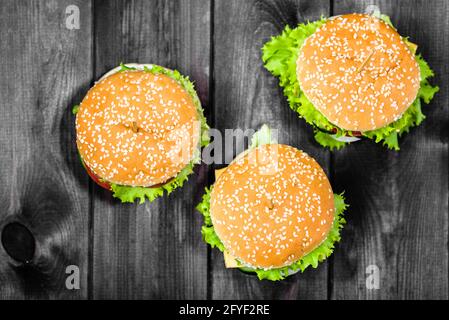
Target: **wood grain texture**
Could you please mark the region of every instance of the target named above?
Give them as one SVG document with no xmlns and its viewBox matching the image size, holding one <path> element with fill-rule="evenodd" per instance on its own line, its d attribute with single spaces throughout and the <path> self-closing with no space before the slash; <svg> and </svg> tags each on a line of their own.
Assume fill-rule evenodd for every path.
<svg viewBox="0 0 449 320">
<path fill-rule="evenodd" d="M 37 241 L 36 255 L 28 267 L 12 259 L 0 244 L 0 299 L 206 299 L 448 299 L 448 234 L 449 22 L 449 2 L 442 0 L 424 1 L 350 0 L 151 0 L 112 1 L 100 0 L 2 0 L 0 7 L 0 201 L 0 231 L 11 222 L 19 222 L 31 230 Z M 224 133 L 225 129 L 258 129 L 264 122 L 279 130 L 279 141 L 302 149 L 318 160 L 330 176 L 335 193 L 345 190 L 350 207 L 342 241 L 328 261 L 282 282 L 259 281 L 256 277 L 224 268 L 223 257 L 217 250 L 209 249 L 201 238 L 202 217 L 195 209 L 206 185 L 213 182 L 213 166 L 200 166 L 183 188 L 166 197 L 144 205 L 122 204 L 90 181 L 79 161 L 75 145 L 74 118 L 70 111 L 83 97 L 94 80 L 121 62 L 154 63 L 177 69 L 194 80 L 210 124 Z M 423 107 L 428 119 L 400 140 L 401 152 L 394 152 L 368 141 L 356 143 L 341 151 L 330 153 L 314 143 L 312 129 L 289 108 L 276 79 L 263 68 L 260 48 L 271 36 L 279 34 L 284 27 L 331 14 L 365 11 L 368 4 L 377 4 L 381 11 L 389 15 L 401 34 L 410 36 L 437 75 L 433 82 L 441 87 L 431 105 Z M 69 291 L 65 287 L 67 265 L 77 265 L 81 272 L 81 290 Z M 81 27 L 78 31 L 65 28 L 66 7 L 73 4 L 80 8 Z M 366 267 L 376 264 L 381 271 L 380 290 L 366 290 Z M 237 151 L 230 147 L 226 152 L 232 160 Z"/>
<path fill-rule="evenodd" d="M 258 129 L 264 122 L 279 132 L 278 141 L 289 144 L 304 150 L 317 159 L 324 168 L 328 169 L 329 153 L 318 147 L 312 140 L 312 130 L 289 108 L 276 79 L 264 69 L 261 57 L 261 47 L 271 36 L 278 35 L 286 25 L 295 26 L 303 21 L 317 19 L 322 15 L 327 15 L 329 11 L 329 1 L 273 1 L 267 0 L 235 1 L 219 0 L 215 2 L 214 37 L 214 115 L 215 127 L 224 133 L 226 129 Z M 211 298 L 219 299 L 327 299 L 327 263 L 321 264 L 317 270 L 308 270 L 303 274 L 299 274 L 281 282 L 259 281 L 256 276 L 245 274 L 237 270 L 224 269 L 223 255 L 217 250 L 212 250 L 211 276 Z M 235 155 L 235 151 L 227 149 L 227 153 Z"/>
<path fill-rule="evenodd" d="M 448 299 L 448 153 L 448 107 L 449 101 L 448 82 L 449 46 L 448 32 L 449 28 L 448 1 L 436 1 L 336 1 L 334 5 L 335 15 L 350 12 L 363 12 L 368 4 L 376 4 L 384 14 L 389 15 L 400 33 L 410 37 L 411 41 L 417 43 L 419 50 L 438 76 L 432 81 L 440 86 L 440 91 L 433 102 L 423 108 L 427 118 L 422 125 L 414 129 L 400 140 L 401 152 L 389 151 L 368 141 L 357 143 L 335 154 L 335 183 L 345 189 L 351 206 L 348 216 L 348 225 L 344 232 L 343 250 L 336 251 L 333 275 L 332 299 Z M 366 290 L 366 268 L 372 263 L 380 268 L 380 290 Z"/>
<path fill-rule="evenodd" d="M 93 298 L 186 299 L 205 299 L 207 292 L 207 249 L 201 238 L 201 218 L 194 208 L 199 201 L 207 178 L 204 167 L 199 169 L 200 175 L 193 175 L 182 189 L 177 190 L 169 196 L 144 205 L 121 204 L 118 200 L 112 198 L 111 193 L 94 187 L 93 292 Z M 95 1 L 96 77 L 100 77 L 103 73 L 123 62 L 152 63 L 179 70 L 183 74 L 190 76 L 195 83 L 204 107 L 208 108 L 209 83 L 210 35 L 210 6 L 208 2 L 198 0 L 186 1 L 162 1 Z"/>
<path fill-rule="evenodd" d="M 88 244 L 88 208 L 89 200 L 87 179 L 79 162 L 74 142 L 74 121 L 71 111 L 72 104 L 81 97 L 79 91 L 85 91 L 91 80 L 91 42 L 90 1 L 2 1 L 0 8 L 0 72 L 2 76 L 0 88 L 0 204 L 0 230 L 8 223 L 18 221 L 30 229 L 36 239 L 37 245 L 35 256 L 30 265 L 26 266 L 12 260 L 0 245 L 0 299 L 74 299 L 87 298 Z M 79 6 L 82 18 L 80 30 L 68 30 L 65 25 L 65 9 L 70 3 Z M 66 275 L 65 270 L 68 265 L 77 265 L 81 273 L 80 290 L 70 291 L 65 288 Z"/>
</svg>

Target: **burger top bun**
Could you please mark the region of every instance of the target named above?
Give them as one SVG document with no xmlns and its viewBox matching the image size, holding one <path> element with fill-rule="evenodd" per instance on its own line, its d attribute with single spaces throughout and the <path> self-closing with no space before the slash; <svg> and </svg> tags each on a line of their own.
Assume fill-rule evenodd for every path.
<svg viewBox="0 0 449 320">
<path fill-rule="evenodd" d="M 80 155 L 84 163 L 100 178 L 116 184 L 134 186 L 151 186 L 166 182 L 177 175 L 193 158 L 199 141 L 200 133 L 199 119 L 193 98 L 189 94 L 179 83 L 166 75 L 140 70 L 128 70 L 109 74 L 93 86 L 81 103 L 76 120 L 77 144 Z"/>
<path fill-rule="evenodd" d="M 228 252 L 245 265 L 255 268 L 271 269 L 289 265 L 311 252 L 325 240 L 333 224 L 335 212 L 334 197 L 330 184 L 324 172 L 317 162 L 305 153 L 290 146 L 278 144 L 272 144 L 261 146 L 234 160 L 218 178 L 211 192 L 210 211 L 214 229 Z"/>
<path fill-rule="evenodd" d="M 362 14 L 349 14 L 335 17 L 329 20 L 307 39 L 301 49 L 297 61 L 297 77 L 302 90 L 315 107 L 332 123 L 343 129 L 362 132 L 381 128 L 399 119 L 416 98 L 420 85 L 420 70 L 413 54 L 396 30 L 383 21 L 370 15 Z"/>
</svg>

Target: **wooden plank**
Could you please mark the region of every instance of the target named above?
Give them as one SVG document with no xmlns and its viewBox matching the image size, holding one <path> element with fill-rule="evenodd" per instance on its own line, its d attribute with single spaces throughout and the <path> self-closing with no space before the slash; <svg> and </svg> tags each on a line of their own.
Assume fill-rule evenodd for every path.
<svg viewBox="0 0 449 320">
<path fill-rule="evenodd" d="M 327 15 L 329 11 L 329 1 L 283 1 L 265 0 L 237 1 L 220 0 L 215 2 L 214 37 L 214 77 L 215 125 L 223 134 L 225 129 L 258 129 L 264 122 L 279 131 L 279 141 L 303 149 L 317 159 L 323 167 L 327 168 L 329 153 L 318 147 L 312 139 L 312 130 L 289 108 L 276 79 L 264 69 L 261 58 L 261 47 L 271 36 L 279 34 L 287 24 L 293 27 L 304 21 L 317 19 L 322 15 Z M 304 274 L 291 277 L 281 282 L 260 281 L 254 276 L 245 274 L 237 270 L 224 269 L 223 255 L 217 250 L 212 250 L 211 277 L 212 299 L 323 299 L 327 298 L 327 263 L 321 264 L 317 270 L 307 270 Z"/>
<path fill-rule="evenodd" d="M 0 8 L 0 71 L 1 75 L 0 94 L 0 164 L 0 201 L 2 205 L 0 212 L 0 229 L 12 222 L 20 222 L 31 231 L 37 242 L 36 253 L 30 265 L 25 266 L 9 257 L 4 248 L 0 245 L 0 299 L 74 299 L 87 298 L 88 292 L 87 274 L 88 270 L 88 217 L 89 199 L 87 179 L 79 162 L 75 144 L 74 119 L 70 109 L 87 87 L 92 78 L 90 1 L 71 0 L 57 1 L 2 1 Z M 67 290 L 65 283 L 67 276 L 65 272 L 68 265 L 77 265 L 80 271 L 80 290 Z M 79 7 L 81 20 L 80 29 L 66 29 L 66 8 L 69 4 Z M 25 249 L 16 241 L 16 249 Z"/>
<path fill-rule="evenodd" d="M 335 14 L 354 12 L 363 12 L 368 4 L 376 4 L 384 14 L 388 14 L 402 35 L 410 36 L 411 41 L 418 44 L 418 48 L 437 75 L 434 82 L 440 85 L 440 91 L 431 105 L 424 107 L 427 118 L 424 123 L 400 140 L 401 152 L 393 152 L 369 142 L 359 142 L 335 154 L 335 179 L 339 187 L 344 188 L 351 206 L 348 216 L 348 225 L 344 233 L 343 249 L 335 254 L 332 299 L 447 299 L 448 295 L 448 146 L 447 134 L 449 93 L 448 89 L 449 41 L 447 31 L 449 27 L 449 7 L 447 1 L 338 1 L 334 3 Z M 380 290 L 368 290 L 366 286 L 366 268 L 370 265 L 377 265 L 380 270 Z"/>
<path fill-rule="evenodd" d="M 194 209 L 203 191 L 206 176 L 203 167 L 202 175 L 191 177 L 186 185 L 169 196 L 144 205 L 121 204 L 118 200 L 112 198 L 111 193 L 95 187 L 94 216 L 94 298 L 197 299 L 206 298 L 207 290 L 207 249 L 201 238 L 201 217 Z M 155 63 L 170 68 L 175 68 L 195 81 L 204 107 L 208 108 L 210 15 L 210 7 L 208 3 L 200 0 L 184 1 L 95 1 L 96 35 L 96 78 L 121 62 Z"/>
</svg>

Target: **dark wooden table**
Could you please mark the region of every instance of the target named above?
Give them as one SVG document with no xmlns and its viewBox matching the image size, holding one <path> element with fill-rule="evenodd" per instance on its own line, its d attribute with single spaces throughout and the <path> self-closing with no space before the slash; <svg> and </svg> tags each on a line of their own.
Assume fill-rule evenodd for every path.
<svg viewBox="0 0 449 320">
<path fill-rule="evenodd" d="M 27 226 L 37 240 L 36 255 L 29 266 L 15 261 L 0 247 L 0 299 L 90 298 L 185 299 L 227 298 L 254 299 L 448 299 L 448 243 L 449 1 L 419 0 L 410 1 L 196 0 L 110 1 L 52 0 L 46 1 L 0 0 L 0 228 L 15 221 Z M 72 106 L 80 101 L 94 80 L 121 62 L 154 63 L 177 69 L 194 80 L 211 126 L 223 130 L 227 128 L 256 128 L 265 123 L 281 130 L 280 140 L 304 150 L 316 158 L 327 171 L 336 192 L 345 190 L 350 207 L 342 241 L 331 258 L 317 268 L 276 283 L 258 280 L 241 272 L 224 268 L 222 255 L 202 243 L 200 231 L 202 218 L 194 209 L 206 185 L 213 181 L 213 168 L 202 165 L 182 189 L 165 198 L 144 205 L 122 204 L 89 180 L 77 157 Z M 368 4 L 375 4 L 392 19 L 401 34 L 410 36 L 437 74 L 434 80 L 441 88 L 432 104 L 425 107 L 426 121 L 401 140 L 401 152 L 394 152 L 369 142 L 361 142 L 334 153 L 321 149 L 312 139 L 311 129 L 290 110 L 276 80 L 262 67 L 260 47 L 287 25 L 343 13 L 364 12 Z M 68 290 L 65 285 L 68 265 L 78 266 L 80 271 L 80 290 Z M 76 5 L 80 10 L 80 29 L 68 29 L 66 7 Z M 377 265 L 380 271 L 380 289 L 367 289 L 367 267 Z"/>
</svg>

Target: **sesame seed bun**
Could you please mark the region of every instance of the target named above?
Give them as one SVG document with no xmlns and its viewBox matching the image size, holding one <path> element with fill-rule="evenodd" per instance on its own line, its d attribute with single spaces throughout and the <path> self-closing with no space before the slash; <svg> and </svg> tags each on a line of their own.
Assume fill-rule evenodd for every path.
<svg viewBox="0 0 449 320">
<path fill-rule="evenodd" d="M 420 73 L 418 65 L 413 54 L 396 30 L 383 21 L 373 16 L 364 14 L 347 14 L 330 19 L 305 41 L 300 50 L 297 61 L 297 78 L 304 93 L 317 109 L 332 123 L 343 129 L 362 132 L 381 128 L 399 119 L 416 98 L 420 84 Z"/>
<path fill-rule="evenodd" d="M 82 160 L 92 172 L 103 180 L 120 185 L 149 187 L 163 183 L 176 176 L 193 158 L 199 142 L 200 132 L 199 116 L 192 96 L 177 81 L 166 75 L 142 70 L 133 70 L 119 71 L 115 68 L 93 86 L 81 103 L 76 119 L 77 146 Z"/>
<path fill-rule="evenodd" d="M 335 212 L 334 197 L 330 184 L 324 172 L 318 163 L 305 153 L 290 146 L 279 144 L 261 145 L 235 160 L 218 176 L 211 193 L 210 212 L 215 231 L 228 252 L 245 265 L 253 268 L 272 269 L 290 265 L 308 254 L 325 240 L 333 224 Z"/>
</svg>

